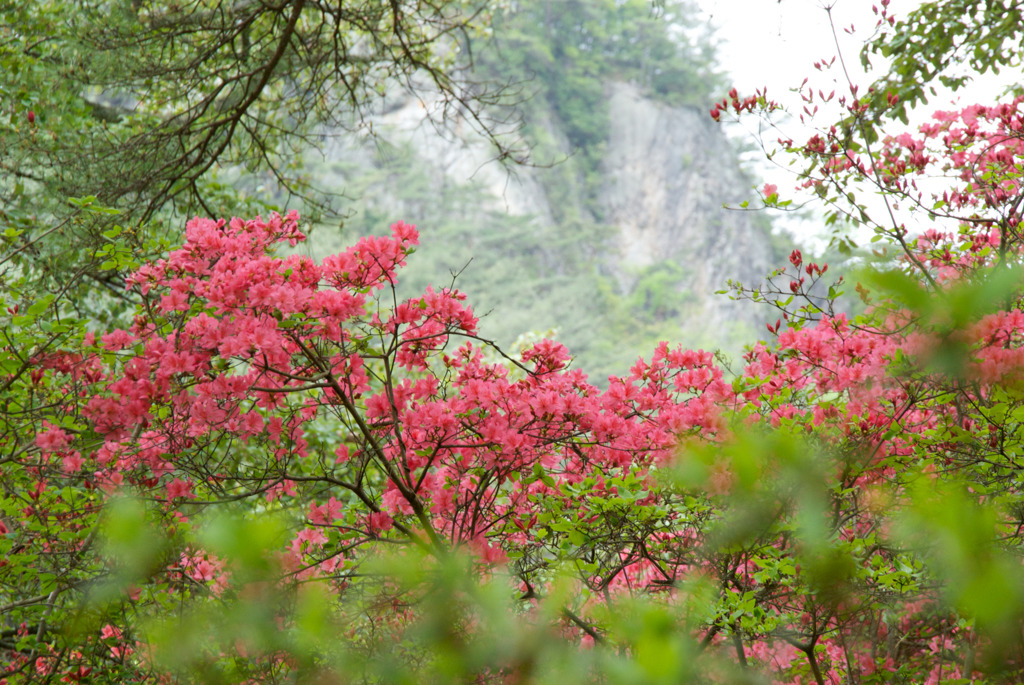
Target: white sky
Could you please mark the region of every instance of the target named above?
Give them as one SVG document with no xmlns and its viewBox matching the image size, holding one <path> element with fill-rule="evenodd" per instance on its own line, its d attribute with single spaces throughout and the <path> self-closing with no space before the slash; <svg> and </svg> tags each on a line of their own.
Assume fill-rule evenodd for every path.
<svg viewBox="0 0 1024 685">
<path fill-rule="evenodd" d="M 881 5 L 879 0 L 696 0 L 720 41 L 719 56 L 722 66 L 732 74 L 736 85 L 750 91 L 767 84 L 770 94 L 782 95 L 800 83 L 804 77 L 814 75 L 813 62 L 837 55 L 837 47 L 829 21 L 829 7 L 835 24 L 840 47 L 855 80 L 863 80 L 864 73 L 860 66 L 860 48 L 874 33 L 878 17 L 872 11 L 872 5 Z M 984 79 L 964 95 L 962 91 L 956 95 L 966 104 L 971 97 L 984 99 L 997 82 L 1000 86 L 1013 81 L 1006 74 L 1005 80 Z M 922 0 L 892 0 L 888 9 L 898 17 L 923 4 Z M 843 30 L 854 25 L 855 31 L 850 35 Z M 875 66 L 884 66 L 880 58 Z M 935 102 L 937 108 L 947 103 Z"/>
<path fill-rule="evenodd" d="M 820 72 L 812 67 L 816 61 L 826 61 L 841 53 L 853 81 L 864 88 L 873 80 L 864 73 L 860 63 L 860 49 L 874 33 L 878 18 L 871 9 L 879 0 L 715 0 L 697 0 L 719 41 L 719 62 L 742 94 L 752 94 L 756 88 L 767 87 L 769 98 L 778 101 L 791 112 L 799 114 L 804 104 L 796 93 L 789 92 L 807 78 L 815 90 L 849 92 L 838 58 L 830 71 Z M 973 85 L 956 93 L 942 91 L 910 119 L 915 126 L 928 120 L 932 111 L 952 108 L 957 101 L 961 107 L 978 102 L 993 102 L 1013 76 L 1005 72 L 1001 78 L 990 77 L 976 81 Z M 766 181 L 778 185 L 782 199 L 793 195 L 793 177 L 786 170 L 766 164 L 760 165 L 758 184 Z M 921 0 L 892 0 L 889 10 L 899 17 L 921 4 Z M 811 128 L 801 128 L 797 120 L 786 125 L 787 137 L 799 141 L 812 136 Z M 745 123 L 747 131 L 734 127 L 730 131 L 731 135 L 753 141 L 757 123 L 750 117 Z M 804 237 L 814 230 L 814 222 L 796 225 L 779 216 L 784 226 Z M 838 107 L 829 114 L 823 105 L 819 123 L 830 123 L 840 117 Z M 885 69 L 883 61 L 879 57 L 874 64 L 875 69 Z M 835 29 L 834 33 L 826 7 L 830 7 Z M 766 142 L 774 143 L 779 134 L 772 134 Z M 852 35 L 844 30 L 852 26 Z"/>
<path fill-rule="evenodd" d="M 720 41 L 719 58 L 726 70 L 732 74 L 734 82 L 741 90 L 750 92 L 759 87 L 768 86 L 769 94 L 782 95 L 812 73 L 813 62 L 837 54 L 824 2 L 817 0 L 699 0 L 699 4 L 707 15 Z M 858 32 L 863 37 L 858 41 L 839 31 L 850 67 L 856 63 L 860 45 L 875 23 L 868 0 L 838 0 L 831 11 L 839 27 L 860 24 Z"/>
</svg>

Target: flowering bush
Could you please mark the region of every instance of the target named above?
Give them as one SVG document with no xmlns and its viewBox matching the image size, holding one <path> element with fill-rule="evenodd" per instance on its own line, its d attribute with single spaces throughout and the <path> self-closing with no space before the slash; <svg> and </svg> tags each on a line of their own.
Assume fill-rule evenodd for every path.
<svg viewBox="0 0 1024 685">
<path fill-rule="evenodd" d="M 463 293 L 441 289 L 400 303 L 393 296 L 396 274 L 419 238 L 406 223 L 318 264 L 303 256 L 275 257 L 274 246 L 304 239 L 295 214 L 266 220 L 190 221 L 184 246 L 136 269 L 127 282 L 141 300 L 130 326 L 97 334 L 69 325 L 58 332 L 81 345 L 39 349 L 5 380 L 16 406 L 6 417 L 1 584 L 8 683 L 37 678 L 147 680 L 177 672 L 196 680 L 266 680 L 342 671 L 356 659 L 371 679 L 395 673 L 517 681 L 538 677 L 542 664 L 578 678 L 631 672 L 644 681 L 747 668 L 785 682 L 969 678 L 979 669 L 1017 669 L 1022 591 L 1015 551 L 1020 526 L 1016 476 L 1021 340 L 1014 239 L 999 225 L 921 237 L 898 269 L 877 276 L 894 294 L 859 320 L 821 313 L 808 289 L 829 270 L 794 253 L 766 288 L 811 302 L 770 328 L 776 341 L 752 347 L 743 373 L 729 382 L 710 354 L 662 346 L 603 391 L 590 384 L 560 344 L 543 340 L 515 359 L 488 362 Z M 12 330 L 44 333 L 54 322 L 12 312 Z M 498 622 L 513 641 L 500 649 Z M 957 197 L 993 201 L 976 189 Z M 467 570 L 490 585 L 465 584 Z"/>
<path fill-rule="evenodd" d="M 135 307 L 119 327 L 82 319 L 61 293 L 29 303 L 16 269 L 3 274 L 6 315 L 0 369 L 4 406 L 0 427 L 0 682 L 382 682 L 685 681 L 872 682 L 1011 681 L 1023 676 L 1020 469 L 1024 399 L 1020 213 L 1022 98 L 939 115 L 919 132 L 869 142 L 830 127 L 802 144 L 779 140 L 808 163 L 800 185 L 874 228 L 877 240 L 898 254 L 857 284 L 868 313 L 853 319 L 834 307 L 843 282 L 824 283 L 829 265 L 807 261 L 799 250 L 756 291 L 740 292 L 781 310 L 769 338 L 750 347 L 742 370 L 728 376 L 709 353 L 662 345 L 603 390 L 590 383 L 561 344 L 543 339 L 513 359 L 480 338 L 465 294 L 445 288 L 400 301 L 394 284 L 419 235 L 404 222 L 321 262 L 276 250 L 303 240 L 298 216 L 187 222 L 184 244 L 160 259 L 137 262 L 115 231 L 102 251 L 106 270 L 125 269 Z M 890 202 L 885 221 L 874 222 L 848 189 L 872 186 Z M 773 116 L 764 94 L 743 99 L 733 91 L 732 112 Z M 899 219 L 899 204 L 930 223 L 916 239 Z M 762 190 L 766 205 L 785 207 L 787 191 L 769 183 Z M 866 111 L 853 92 L 844 102 L 853 121 Z M 711 114 L 719 120 L 730 111 L 727 98 Z M 923 181 L 945 176 L 938 190 Z"/>
</svg>

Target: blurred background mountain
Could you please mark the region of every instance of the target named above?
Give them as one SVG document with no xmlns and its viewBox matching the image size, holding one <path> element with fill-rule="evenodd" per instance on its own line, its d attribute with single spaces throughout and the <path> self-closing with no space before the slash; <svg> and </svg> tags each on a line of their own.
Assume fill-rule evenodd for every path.
<svg viewBox="0 0 1024 685">
<path fill-rule="evenodd" d="M 736 209 L 754 193 L 733 145 L 707 114 L 708 104 L 729 89 L 716 71 L 712 39 L 695 19 L 694 6 L 683 0 L 652 5 L 646 0 L 524 0 L 495 11 L 488 33 L 461 39 L 459 55 L 474 82 L 510 84 L 503 101 L 492 108 L 492 116 L 529 151 L 529 162 L 519 167 L 494 158 L 492 146 L 456 115 L 440 128 L 424 117 L 437 104 L 427 96 L 389 89 L 375 114 L 344 130 L 323 129 L 324 151 L 306 160 L 311 185 L 342 193 L 332 202 L 344 221 L 317 226 L 308 249 L 318 257 L 341 249 L 357 235 L 382 232 L 398 218 L 419 225 L 422 245 L 402 274 L 402 291 L 409 295 L 429 284 L 463 289 L 483 319 L 480 333 L 507 347 L 525 333 L 554 331 L 596 383 L 626 372 L 639 355 L 649 355 L 659 340 L 736 354 L 770 314 L 762 308 L 717 294 L 730 279 L 756 285 L 778 261 L 769 224 L 763 214 Z"/>
</svg>

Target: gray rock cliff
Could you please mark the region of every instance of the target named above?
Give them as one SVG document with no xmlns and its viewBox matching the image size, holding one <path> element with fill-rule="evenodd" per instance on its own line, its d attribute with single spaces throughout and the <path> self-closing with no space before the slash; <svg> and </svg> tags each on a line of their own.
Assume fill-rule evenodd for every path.
<svg viewBox="0 0 1024 685">
<path fill-rule="evenodd" d="M 750 286 L 761 281 L 774 264 L 768 224 L 755 213 L 731 208 L 753 195 L 752 183 L 743 173 L 732 145 L 706 113 L 690 107 L 670 107 L 648 98 L 630 84 L 611 83 L 606 86 L 610 127 L 593 196 L 586 197 L 580 177 L 539 166 L 508 169 L 493 161 L 491 147 L 460 121 L 442 131 L 423 120 L 431 104 L 418 99 L 391 98 L 389 107 L 370 122 L 375 136 L 362 141 L 346 137 L 333 138 L 319 167 L 318 185 L 341 190 L 359 202 L 343 207 L 353 216 L 345 224 L 360 232 L 379 231 L 398 217 L 419 224 L 423 232 L 422 261 L 411 260 L 408 272 L 415 287 L 438 282 L 469 264 L 459 281 L 480 311 L 494 311 L 483 330 L 506 345 L 522 332 L 558 327 L 560 338 L 594 368 L 622 372 L 658 339 L 708 348 L 723 347 L 735 353 L 768 316 L 756 306 L 715 294 L 732 278 Z M 544 137 L 565 157 L 573 156 L 556 117 L 543 121 Z M 343 242 L 332 244 L 320 237 L 322 251 L 337 249 Z M 573 221 L 559 221 L 571 202 Z M 588 355 L 603 344 L 600 360 Z"/>
<path fill-rule="evenodd" d="M 760 282 L 772 267 L 770 236 L 764 225 L 757 224 L 752 213 L 738 210 L 739 204 L 751 196 L 751 181 L 743 175 L 735 153 L 725 136 L 705 112 L 688 107 L 671 108 L 644 97 L 635 88 L 618 82 L 608 87 L 611 124 L 605 158 L 601 201 L 605 211 L 604 221 L 618 228 L 613 247 L 620 274 L 668 260 L 681 265 L 686 276 L 681 284 L 700 302 L 705 321 L 721 324 L 736 321 L 759 322 L 758 310 L 715 294 L 731 279 L 751 285 Z"/>
</svg>

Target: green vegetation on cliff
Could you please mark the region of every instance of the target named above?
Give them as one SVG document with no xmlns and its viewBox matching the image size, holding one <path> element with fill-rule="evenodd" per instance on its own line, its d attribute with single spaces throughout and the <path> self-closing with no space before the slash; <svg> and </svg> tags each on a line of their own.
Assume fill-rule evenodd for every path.
<svg viewBox="0 0 1024 685">
<path fill-rule="evenodd" d="M 656 11 L 647 0 L 527 0 L 504 12 L 495 13 L 492 40 L 480 50 L 479 67 L 489 80 L 520 86 L 526 134 L 538 162 L 549 163 L 569 154 L 570 160 L 550 176 L 576 174 L 583 187 L 568 189 L 576 197 L 556 197 L 553 206 L 564 210 L 555 219 L 573 221 L 572 213 L 581 203 L 594 215 L 600 217 L 600 205 L 594 201 L 600 182 L 600 169 L 609 126 L 606 88 L 609 81 L 631 82 L 649 97 L 673 106 L 705 104 L 723 89 L 723 82 L 715 71 L 711 38 L 690 18 L 697 13 L 689 0 L 664 1 Z M 564 134 L 565 141 L 552 141 L 548 133 L 554 126 Z"/>
<path fill-rule="evenodd" d="M 729 332 L 685 325 L 700 303 L 685 286 L 686 268 L 672 259 L 637 269 L 619 264 L 611 244 L 619 228 L 608 224 L 602 210 L 602 185 L 606 182 L 605 155 L 609 134 L 608 87 L 613 82 L 631 83 L 642 95 L 669 106 L 702 106 L 724 87 L 715 70 L 710 39 L 690 17 L 695 15 L 689 2 L 665 2 L 656 10 L 645 0 L 558 1 L 532 0 L 510 4 L 493 15 L 491 35 L 473 39 L 462 51 L 473 58 L 474 81 L 509 84 L 508 97 L 523 119 L 520 133 L 529 146 L 535 167 L 526 171 L 543 195 L 541 216 L 510 216 L 494 189 L 478 181 L 460 182 L 447 175 L 402 134 L 391 135 L 382 127 L 372 145 L 346 147 L 319 166 L 320 182 L 354 200 L 338 204 L 345 217 L 342 230 L 324 225 L 314 235 L 314 250 L 321 254 L 340 248 L 351 236 L 384 231 L 394 219 L 416 222 L 423 234 L 422 245 L 403 274 L 405 292 L 451 283 L 469 294 L 483 318 L 482 333 L 507 346 L 525 332 L 553 329 L 595 380 L 626 372 L 635 359 L 663 339 L 710 347 L 730 346 Z"/>
</svg>

